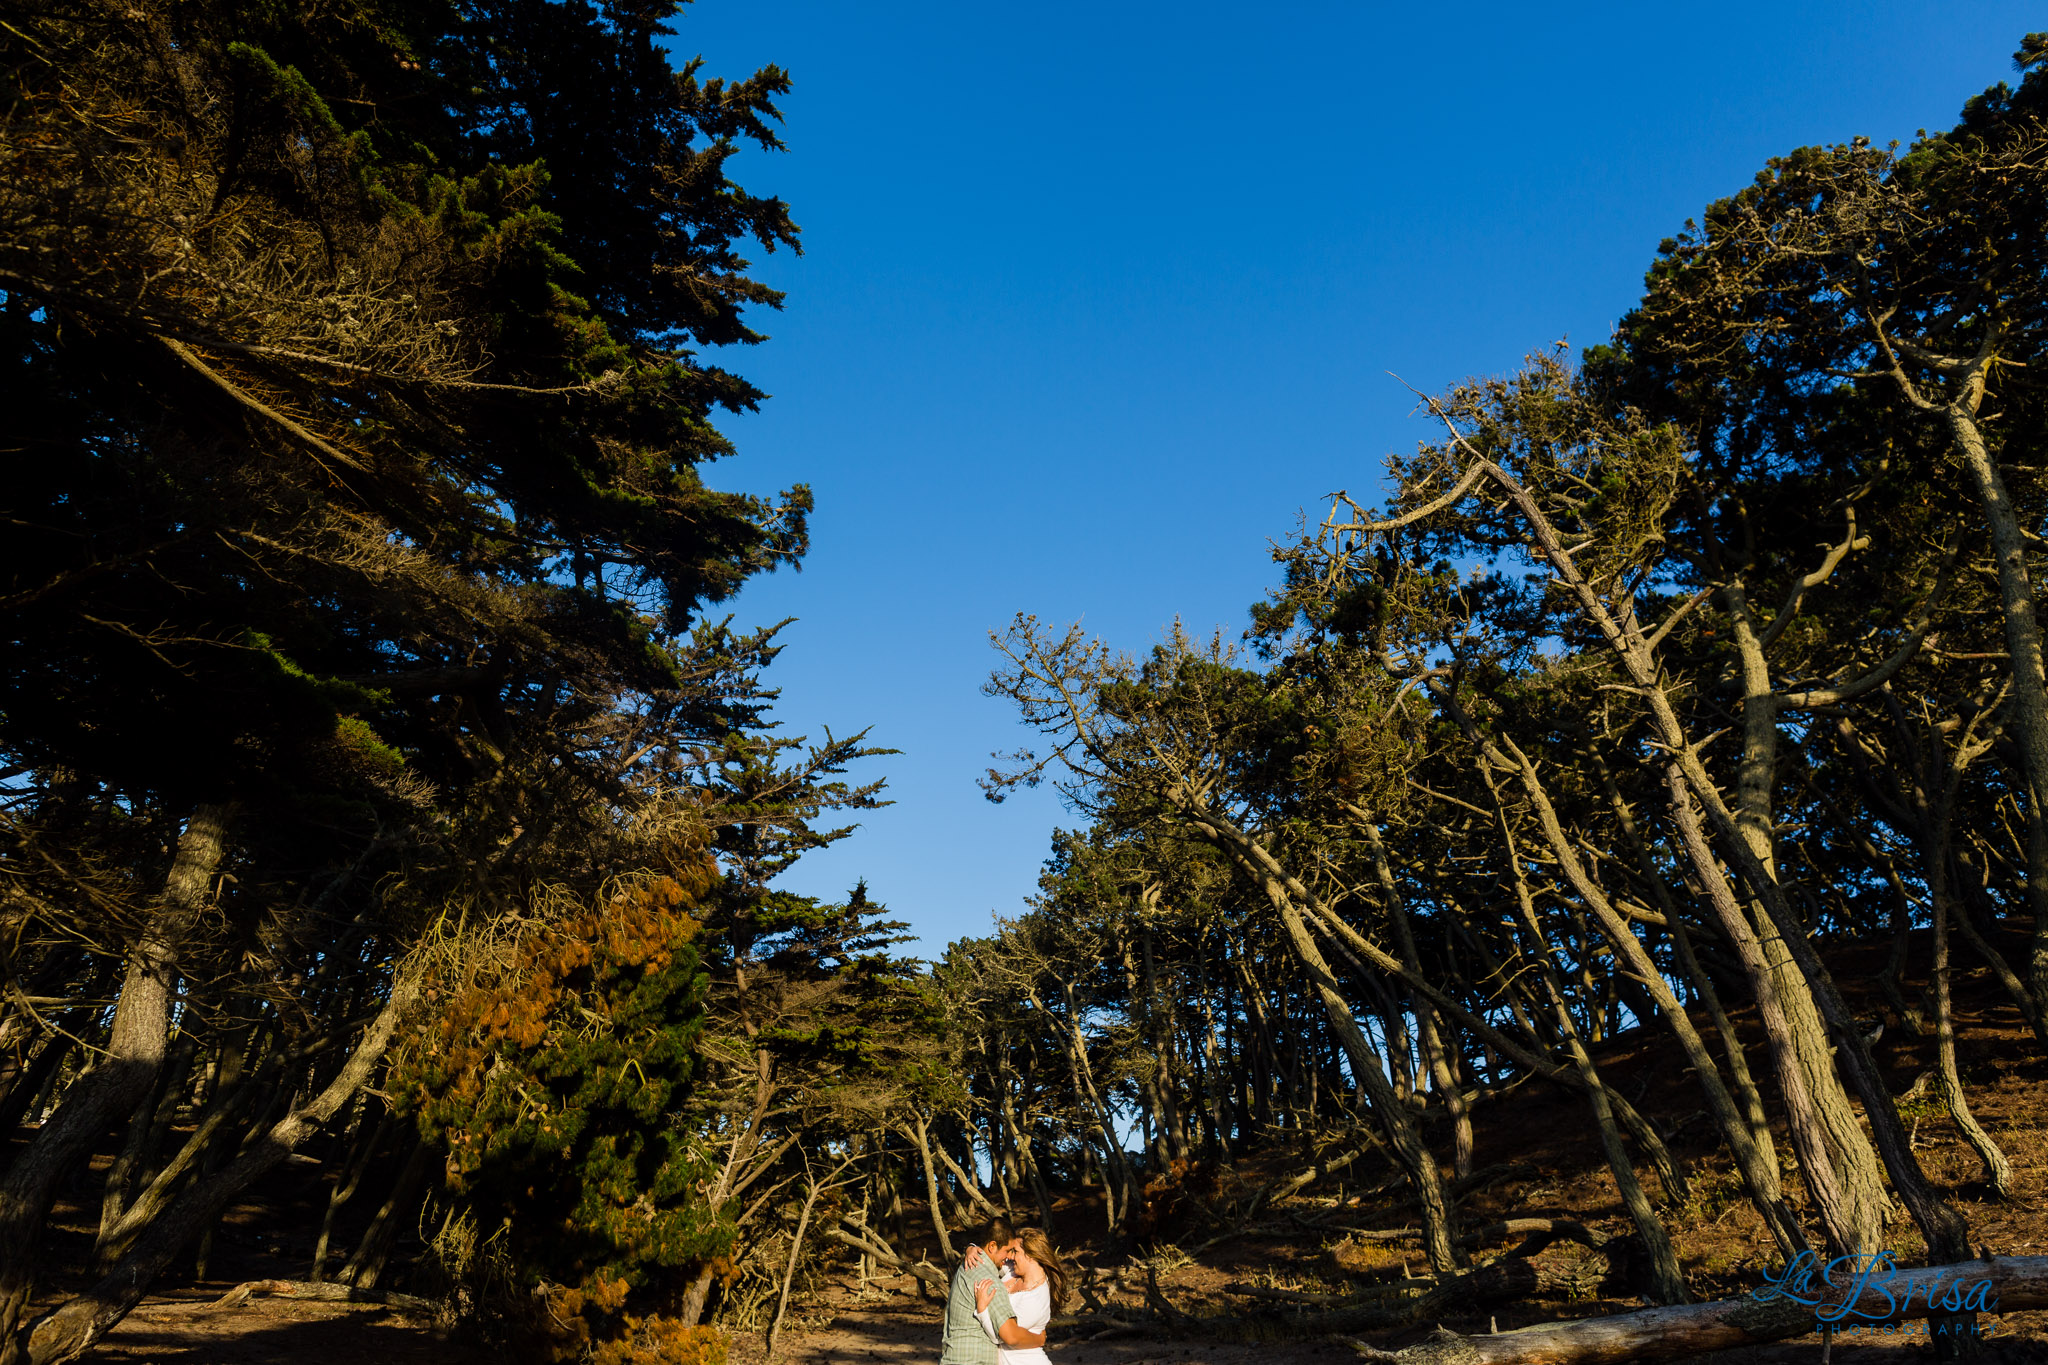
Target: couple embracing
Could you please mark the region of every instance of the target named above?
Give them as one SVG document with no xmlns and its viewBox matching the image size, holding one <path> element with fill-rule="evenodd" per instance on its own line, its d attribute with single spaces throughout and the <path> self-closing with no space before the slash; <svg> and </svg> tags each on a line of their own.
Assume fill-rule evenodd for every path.
<svg viewBox="0 0 2048 1365">
<path fill-rule="evenodd" d="M 943 1331 L 941 1365 L 1050 1365 L 1043 1348 L 1049 1318 L 1065 1297 L 1067 1274 L 1045 1234 L 1037 1228 L 1014 1229 L 1006 1220 L 996 1218 L 989 1227 L 987 1241 L 969 1247 L 963 1261 L 952 1277 Z"/>
</svg>

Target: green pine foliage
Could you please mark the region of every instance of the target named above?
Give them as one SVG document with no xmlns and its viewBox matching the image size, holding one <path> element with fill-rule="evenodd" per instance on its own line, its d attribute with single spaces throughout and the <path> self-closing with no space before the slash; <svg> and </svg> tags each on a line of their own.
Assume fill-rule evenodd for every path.
<svg viewBox="0 0 2048 1365">
<path fill-rule="evenodd" d="M 112 6 L 61 0 L 4 37 L 8 135 L 0 139 L 0 344 L 14 394 L 0 579 L 10 647 L 0 653 L 0 749 L 12 763 L 173 803 L 237 800 L 275 825 L 335 823 L 335 799 L 390 809 L 387 753 L 362 747 L 364 726 L 422 782 L 457 790 L 504 751 L 524 693 L 545 705 L 569 675 L 593 689 L 674 687 L 675 654 L 699 608 L 804 551 L 805 489 L 771 500 L 707 488 L 699 466 L 732 452 L 712 414 L 753 408 L 760 392 L 700 352 L 763 339 L 744 319 L 780 296 L 747 277 L 742 243 L 795 248 L 796 230 L 781 200 L 749 194 L 724 174 L 739 144 L 775 147 L 776 68 L 730 84 L 667 65 L 668 4 L 362 3 L 306 8 L 218 3 Z"/>
<path fill-rule="evenodd" d="M 706 1165 L 683 1118 L 697 1072 L 696 1046 L 706 1018 L 697 921 L 688 913 L 711 879 L 707 869 L 687 884 L 667 876 L 630 882 L 598 905 L 530 935 L 502 975 L 456 994 L 430 1024 L 394 1083 L 424 1136 L 446 1152 L 447 1188 L 471 1207 L 481 1226 L 504 1228 L 514 1260 L 533 1281 L 578 1293 L 573 1308 L 602 1319 L 632 1296 L 659 1302 L 681 1272 L 720 1256 L 731 1242 L 728 1221 L 701 1196 Z"/>
</svg>

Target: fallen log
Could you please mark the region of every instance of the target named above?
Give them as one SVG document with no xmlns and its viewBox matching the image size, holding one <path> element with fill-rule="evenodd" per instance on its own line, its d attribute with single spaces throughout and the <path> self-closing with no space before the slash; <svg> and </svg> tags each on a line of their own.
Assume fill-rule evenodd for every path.
<svg viewBox="0 0 2048 1365">
<path fill-rule="evenodd" d="M 1470 1233 L 1460 1239 L 1460 1246 L 1482 1246 L 1520 1236 L 1526 1240 L 1507 1254 L 1524 1257 L 1535 1255 L 1559 1239 L 1569 1240 L 1596 1251 L 1604 1250 L 1615 1240 L 1572 1220 L 1548 1218 L 1517 1218 L 1491 1224 Z"/>
<path fill-rule="evenodd" d="M 210 1301 L 174 1305 L 192 1311 L 210 1311 L 236 1307 L 259 1295 L 304 1301 L 341 1302 L 380 1306 L 404 1312 L 433 1313 L 437 1305 L 431 1299 L 383 1290 L 358 1288 L 344 1283 L 277 1280 L 247 1281 L 237 1285 L 218 1298 Z"/>
<path fill-rule="evenodd" d="M 1452 1182 L 1445 1192 L 1453 1201 L 1460 1200 L 1500 1180 L 1533 1176 L 1536 1169 L 1524 1163 L 1500 1163 L 1479 1170 Z M 1397 1239 L 1404 1236 L 1420 1237 L 1420 1230 L 1395 1230 L 1377 1233 L 1348 1227 L 1325 1218 L 1304 1217 L 1297 1213 L 1289 1216 L 1298 1223 L 1314 1228 L 1355 1233 L 1359 1235 Z M 1395 1192 L 1407 1185 L 1407 1177 L 1401 1176 L 1373 1188 L 1361 1191 L 1346 1203 L 1353 1205 L 1369 1204 L 1378 1196 Z"/>
<path fill-rule="evenodd" d="M 884 1245 L 878 1245 L 879 1237 L 868 1239 L 854 1236 L 837 1227 L 821 1229 L 825 1237 L 862 1252 L 915 1277 L 943 1292 L 949 1288 L 950 1282 L 945 1272 L 922 1261 L 914 1263 Z"/>
<path fill-rule="evenodd" d="M 1608 1239 L 1573 1220 L 1548 1218 L 1516 1218 L 1490 1224 L 1464 1234 L 1457 1239 L 1460 1247 L 1482 1246 L 1520 1236 L 1546 1235 L 1543 1245 L 1562 1237 L 1598 1250 Z M 1330 1229 L 1345 1232 L 1351 1239 L 1366 1242 L 1391 1242 L 1420 1240 L 1422 1229 L 1410 1228 L 1374 1230 L 1339 1227 Z M 1519 1251 L 1515 1254 L 1534 1254 Z"/>
<path fill-rule="evenodd" d="M 1580 1288 L 1577 1269 L 1511 1256 L 1459 1275 L 1434 1281 L 1392 1282 L 1378 1301 L 1288 1317 L 1289 1328 L 1311 1334 L 1344 1334 L 1393 1330 L 1478 1312 L 1498 1305 L 1546 1295 L 1562 1295 Z"/>
<path fill-rule="evenodd" d="M 1224 1292 L 1236 1296 L 1264 1300 L 1293 1305 L 1330 1306 L 1347 1302 L 1354 1296 L 1343 1294 L 1315 1293 L 1263 1287 L 1240 1282 L 1230 1282 L 1223 1286 Z"/>
<path fill-rule="evenodd" d="M 1134 1317 L 1099 1313 L 1073 1316 L 1060 1316 L 1052 1319 L 1048 1326 L 1054 1331 L 1064 1334 L 1061 1339 L 1066 1342 L 1082 1343 L 1122 1336 L 1151 1335 L 1160 1329 L 1146 1316 Z"/>
<path fill-rule="evenodd" d="M 1261 1190 L 1255 1197 L 1245 1216 L 1249 1219 L 1267 1204 L 1285 1199 L 1325 1176 L 1344 1170 L 1368 1153 L 1385 1150 L 1385 1141 L 1376 1133 L 1363 1129 L 1363 1141 L 1337 1157 L 1317 1156 L 1311 1165 L 1292 1175 L 1273 1182 Z"/>
<path fill-rule="evenodd" d="M 1263 1288 L 1238 1282 L 1226 1284 L 1222 1291 L 1233 1296 L 1259 1300 L 1276 1306 L 1267 1312 L 1277 1312 L 1285 1308 L 1305 1309 L 1350 1310 L 1372 1305 L 1389 1305 L 1413 1302 L 1442 1282 L 1436 1277 L 1420 1277 L 1407 1280 L 1386 1282 L 1343 1294 L 1324 1294 Z"/>
<path fill-rule="evenodd" d="M 1819 1330 L 1818 1306 L 1782 1298 L 1751 1297 L 1550 1324 L 1483 1336 L 1459 1337 L 1448 1333 L 1399 1351 L 1384 1351 L 1356 1341 L 1349 1342 L 1364 1359 L 1388 1365 L 1616 1365 L 1673 1360 L 1798 1337 Z M 1859 1297 L 1848 1311 L 1831 1308 L 1837 1330 L 1851 1326 L 1866 1328 L 1939 1315 L 1956 1303 L 1979 1305 L 1991 1313 L 2048 1307 L 2048 1257 L 1999 1258 L 1899 1271 L 1886 1278 L 1853 1281 Z M 1500 1264 L 1528 1267 L 1529 1261 L 1517 1260 Z"/>
<path fill-rule="evenodd" d="M 1363 1242 L 1398 1242 L 1419 1241 L 1423 1231 L 1418 1228 L 1383 1229 L 1379 1230 L 1341 1227 L 1296 1219 L 1305 1225 L 1328 1228 L 1332 1230 L 1345 1232 L 1351 1239 Z"/>
<path fill-rule="evenodd" d="M 1574 1242 L 1609 1258 L 1610 1273 L 1617 1279 L 1626 1279 L 1631 1260 L 1630 1239 L 1607 1236 L 1570 1219 L 1516 1218 L 1487 1225 L 1458 1238 L 1459 1247 L 1474 1248 L 1519 1238 L 1524 1240 L 1504 1254 L 1513 1257 L 1533 1257 L 1562 1239 Z M 1408 1229 L 1355 1232 L 1330 1249 L 1329 1256 L 1338 1269 L 1369 1281 L 1411 1277 L 1405 1260 L 1384 1264 L 1370 1264 L 1361 1251 L 1372 1244 L 1402 1241 L 1420 1234 Z"/>
<path fill-rule="evenodd" d="M 1503 1179 L 1522 1178 L 1530 1177 L 1536 1174 L 1536 1168 L 1522 1162 L 1510 1162 L 1488 1166 L 1452 1182 L 1448 1190 L 1450 1198 L 1463 1199 L 1482 1190 Z"/>
</svg>

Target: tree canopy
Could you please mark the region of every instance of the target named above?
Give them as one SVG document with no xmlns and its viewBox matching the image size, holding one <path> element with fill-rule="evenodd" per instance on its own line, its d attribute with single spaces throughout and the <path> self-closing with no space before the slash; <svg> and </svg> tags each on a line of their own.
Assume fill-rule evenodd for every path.
<svg viewBox="0 0 2048 1365">
<path fill-rule="evenodd" d="M 0 766 L 8 775 L 0 860 L 9 916 L 7 975 L 41 993 L 71 990 L 112 1032 L 0 1185 L 0 1357 L 55 1361 L 85 1348 L 246 1183 L 355 1099 L 424 992 L 463 992 L 524 933 L 587 938 L 618 875 L 698 876 L 707 845 L 734 858 L 732 874 L 702 892 L 740 910 L 762 898 L 771 869 L 840 834 L 815 818 L 879 798 L 834 776 L 865 751 L 857 737 L 812 747 L 773 734 L 759 670 L 775 656 L 774 629 L 744 633 L 703 614 L 753 575 L 801 560 L 811 499 L 800 485 L 775 500 L 717 490 L 705 466 L 733 452 L 715 422 L 764 396 L 717 356 L 763 339 L 755 316 L 780 296 L 750 277 L 746 253 L 798 247 L 788 206 L 734 183 L 727 164 L 741 145 L 777 149 L 779 69 L 728 82 L 668 61 L 674 4 L 115 5 L 61 0 L 20 13 L 2 35 L 8 115 L 0 139 L 0 317 L 14 398 L 0 555 Z M 198 1048 L 211 1057 L 207 1118 L 176 1159 L 145 1146 L 111 1184 L 99 1241 L 104 1284 L 23 1334 L 40 1228 L 55 1190 L 110 1122 L 182 1097 Z M 652 1027 L 687 1073 L 695 1024 L 652 1007 Z M 37 1064 L 67 1075 L 63 1033 L 38 1049 Z M 676 1000 L 699 1000 L 695 967 L 676 966 Z M 311 1098 L 285 1083 L 304 1064 L 322 1079 Z M 14 1047 L 38 1035 L 29 1015 L 9 1015 Z M 668 1103 L 651 1091 L 627 1105 L 644 1119 Z"/>
<path fill-rule="evenodd" d="M 1155 1279 L 1172 1246 L 1232 1239 L 1311 1186 L 1372 1173 L 1430 1267 L 1426 1294 L 1345 1298 L 1320 1329 L 1395 1328 L 1542 1284 L 1528 1260 L 1559 1236 L 1599 1254 L 1611 1289 L 1675 1305 L 1716 1287 L 1682 1253 L 1713 1188 L 1760 1255 L 1971 1257 L 1973 1196 L 2016 1191 L 2010 1138 L 1979 1115 L 1960 980 L 1973 969 L 2036 1048 L 2048 1044 L 2048 660 L 2038 617 L 2048 490 L 2048 36 L 2022 44 L 2020 72 L 1905 149 L 1856 142 L 1791 151 L 1663 244 L 1612 340 L 1426 396 L 1430 438 L 1389 459 L 1377 499 L 1340 494 L 1273 549 L 1277 580 L 1239 641 L 1174 631 L 1140 656 L 1024 613 L 1002 634 L 989 687 L 1040 739 L 987 772 L 988 796 L 1052 780 L 1073 814 L 1020 913 L 920 964 L 865 881 L 837 902 L 787 892 L 775 880 L 883 800 L 864 734 L 789 737 L 772 720 L 778 633 L 714 614 L 751 577 L 802 560 L 811 497 L 720 491 L 721 419 L 764 398 L 727 364 L 779 302 L 744 255 L 798 247 L 788 207 L 729 178 L 740 148 L 778 149 L 778 68 L 729 83 L 668 59 L 676 5 L 539 0 L 261 5 L 43 0 L 0 27 L 0 332 L 13 400 L 0 493 L 0 1128 L 23 1131 L 0 1177 L 0 1365 L 76 1359 L 177 1262 L 204 1272 L 222 1212 L 296 1153 L 320 1151 L 327 1204 L 308 1273 L 366 1293 L 399 1274 L 517 1352 L 611 1363 L 722 1359 L 714 1318 L 779 1331 L 794 1288 L 830 1254 L 933 1284 L 962 1229 L 1023 1210 L 1149 1260 L 1147 1311 L 1179 1322 Z M 1472 1226 L 1481 1143 L 1541 1091 L 1564 1097 L 1615 1198 L 1608 1228 L 1575 1207 L 1500 1259 L 1474 1261 L 1514 1225 Z M 85 1290 L 33 1314 L 51 1208 L 96 1155 L 107 1158 Z M 1936 1166 L 1918 1127 L 1945 1120 L 1969 1155 L 1967 1180 Z M 1622 1085 L 1624 1044 L 1654 1035 L 1667 1072 Z M 1973 1308 L 1932 1305 L 1946 1352 L 1964 1352 Z M 383 1202 L 343 1238 L 344 1205 L 374 1186 Z"/>
</svg>

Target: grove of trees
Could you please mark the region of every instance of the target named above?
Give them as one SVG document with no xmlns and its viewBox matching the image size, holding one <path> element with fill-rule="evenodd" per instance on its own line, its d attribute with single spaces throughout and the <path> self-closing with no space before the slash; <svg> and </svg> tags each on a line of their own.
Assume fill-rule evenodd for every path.
<svg viewBox="0 0 2048 1365">
<path fill-rule="evenodd" d="M 2026 79 L 1971 100 L 1958 127 L 1901 151 L 1859 143 L 1793 152 L 1661 248 L 1640 303 L 1605 345 L 1419 399 L 1439 435 L 1389 463 L 1382 506 L 1343 497 L 1275 554 L 1284 576 L 1240 645 L 1173 634 L 1140 658 L 1023 615 L 1001 638 L 991 685 L 1045 741 L 990 770 L 990 795 L 1050 778 L 1088 823 L 1062 839 L 1036 908 L 968 957 L 1041 1024 L 998 1025 L 1001 1039 L 1043 1035 L 1040 1074 L 1064 1051 L 1078 1105 L 1069 1130 L 1096 1142 L 1117 1219 L 1141 1216 L 1143 1190 L 1110 1116 L 1120 1101 L 1137 1109 L 1151 1169 L 1243 1150 L 1277 1126 L 1362 1126 L 1409 1181 L 1428 1261 L 1442 1274 L 1460 1266 L 1460 1231 L 1440 1159 L 1469 1174 L 1473 1099 L 1535 1077 L 1576 1094 L 1640 1242 L 1649 1294 L 1675 1304 L 1687 1291 L 1658 1203 L 1683 1199 L 1688 1178 L 1659 1121 L 1605 1083 L 1591 1046 L 1628 1027 L 1666 1029 L 1777 1252 L 1871 1255 L 1898 1244 L 1901 1213 L 1937 1265 L 1973 1255 L 1967 1220 L 1923 1169 L 1870 1044 L 1882 1023 L 1932 1040 L 1934 1089 L 1998 1197 L 2012 1194 L 2011 1161 L 1975 1116 L 1957 1064 L 1950 981 L 1959 963 L 1988 966 L 2037 1042 L 2048 1041 L 2048 745 L 2039 609 L 2048 312 L 2048 37 L 2018 54 Z M 1856 1018 L 1827 962 L 1831 944 L 1891 942 L 1880 980 L 1890 1019 Z M 1727 1019 L 1731 1003 L 1757 1010 L 1762 1046 L 1745 1046 Z M 1033 1069 L 1008 1058 L 987 1072 L 998 1092 Z M 1798 1206 L 1782 1181 L 1778 1142 L 1790 1144 Z M 988 1122 L 1018 1103 L 996 1093 Z"/>
<path fill-rule="evenodd" d="M 739 147 L 777 148 L 779 69 L 727 83 L 667 60 L 672 3 L 391 0 L 294 9 L 203 0 L 35 0 L 0 26 L 0 317 L 12 379 L 0 507 L 0 1132 L 0 1365 L 76 1359 L 169 1275 L 206 1274 L 222 1213 L 298 1159 L 326 1172 L 326 1211 L 305 1279 L 434 1295 L 471 1326 L 545 1360 L 720 1360 L 715 1320 L 779 1327 L 805 1271 L 832 1257 L 937 1283 L 963 1229 L 1003 1211 L 1126 1247 L 1227 1236 L 1270 1202 L 1344 1169 L 1396 1178 L 1437 1276 L 1472 1267 L 1459 1201 L 1482 1127 L 1526 1084 L 1571 1095 L 1625 1210 L 1646 1298 L 1688 1299 L 1667 1216 L 1694 1178 L 1671 1129 L 1602 1074 L 1601 1047 L 1629 1029 L 1661 1031 L 1779 1257 L 1911 1247 L 1936 1265 L 1974 1254 L 1956 1191 L 1928 1175 L 1872 1046 L 1879 1026 L 1928 1040 L 1933 1090 L 1998 1198 L 2016 1194 L 2013 1166 L 1958 1066 L 1954 974 L 1989 967 L 2014 1017 L 2048 1045 L 2048 675 L 2037 596 L 2048 485 L 2048 34 L 1944 134 L 1794 151 L 1664 245 L 1611 343 L 1418 399 L 1435 435 L 1389 463 L 1378 501 L 1340 496 L 1275 552 L 1281 578 L 1241 642 L 1173 633 L 1142 657 L 1020 615 L 988 684 L 1041 738 L 988 772 L 988 795 L 1052 780 L 1074 812 L 1025 911 L 922 965 L 864 884 L 834 904 L 777 890 L 774 879 L 882 799 L 864 736 L 791 739 L 769 719 L 778 628 L 742 629 L 713 610 L 750 578 L 803 558 L 810 497 L 719 493 L 708 466 L 732 452 L 714 421 L 763 397 L 719 362 L 778 301 L 741 253 L 798 248 L 789 208 L 728 178 Z M 1841 945 L 1885 943 L 1881 1019 L 1854 1011 L 1829 964 Z M 1316 1157 L 1237 1203 L 1211 1199 L 1220 1170 L 1277 1149 Z M 52 1240 L 62 1199 L 98 1206 L 90 1242 Z"/>
</svg>

